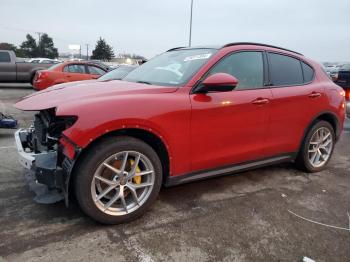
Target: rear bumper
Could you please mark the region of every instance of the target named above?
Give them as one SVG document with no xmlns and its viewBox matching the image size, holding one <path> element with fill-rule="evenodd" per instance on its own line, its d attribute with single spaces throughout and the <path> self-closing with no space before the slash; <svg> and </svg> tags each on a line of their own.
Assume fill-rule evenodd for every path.
<svg viewBox="0 0 350 262">
<path fill-rule="evenodd" d="M 31 129 L 20 129 L 15 132 L 15 141 L 17 149 L 19 160 L 22 166 L 29 170 L 32 170 L 35 176 L 36 182 L 47 186 L 49 190 L 57 189 L 62 192 L 66 201 L 67 206 L 68 204 L 68 186 L 66 182 L 68 177 L 69 177 L 72 164 L 68 159 L 64 159 L 63 163 L 66 168 L 63 168 L 58 165 L 58 151 L 50 151 L 39 153 L 30 152 L 27 146 L 30 135 Z"/>
</svg>

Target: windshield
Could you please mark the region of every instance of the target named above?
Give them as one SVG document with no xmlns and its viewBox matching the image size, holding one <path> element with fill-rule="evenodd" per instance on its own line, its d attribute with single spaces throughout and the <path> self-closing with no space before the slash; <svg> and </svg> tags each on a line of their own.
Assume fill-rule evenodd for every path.
<svg viewBox="0 0 350 262">
<path fill-rule="evenodd" d="M 189 49 L 185 50 L 177 50 L 164 53 L 150 60 L 130 73 L 123 79 L 124 81 L 137 82 L 155 85 L 166 86 L 180 86 L 188 82 L 193 75 L 203 66 L 216 51 L 215 49 Z"/>
<path fill-rule="evenodd" d="M 119 80 L 126 76 L 127 74 L 136 68 L 137 67 L 127 66 L 121 66 L 103 75 L 99 78 L 100 81 L 117 80 Z"/>
</svg>

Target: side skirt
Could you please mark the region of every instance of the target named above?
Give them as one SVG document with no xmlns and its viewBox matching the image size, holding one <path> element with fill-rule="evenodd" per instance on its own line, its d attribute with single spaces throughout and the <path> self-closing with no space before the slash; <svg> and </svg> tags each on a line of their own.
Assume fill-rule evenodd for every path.
<svg viewBox="0 0 350 262">
<path fill-rule="evenodd" d="M 248 162 L 217 168 L 216 169 L 204 170 L 178 176 L 168 177 L 164 186 L 168 187 L 200 180 L 236 173 L 257 168 L 279 163 L 292 161 L 296 158 L 296 153 L 288 153 L 290 154 L 285 154 L 269 158 Z"/>
</svg>

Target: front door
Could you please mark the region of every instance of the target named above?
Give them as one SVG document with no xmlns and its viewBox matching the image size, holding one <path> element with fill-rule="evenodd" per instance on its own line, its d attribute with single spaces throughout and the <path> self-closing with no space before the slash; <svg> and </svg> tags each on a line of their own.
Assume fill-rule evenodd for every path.
<svg viewBox="0 0 350 262">
<path fill-rule="evenodd" d="M 7 82 L 16 81 L 16 64 L 13 60 L 11 63 L 11 60 L 10 53 L 7 51 L 3 52 L 0 52 L 0 81 Z"/>
<path fill-rule="evenodd" d="M 263 53 L 255 51 L 248 51 L 244 52 L 234 53 L 225 57 L 221 60 L 209 70 L 208 75 L 216 73 L 227 73 L 236 77 L 239 81 L 238 85 L 233 91 L 227 92 L 217 92 L 202 94 L 191 94 L 190 97 L 192 107 L 191 130 L 191 141 L 192 171 L 196 171 L 208 169 L 259 159 L 263 157 L 265 143 L 268 127 L 270 102 L 272 97 L 270 89 L 264 86 L 264 70 Z"/>
</svg>

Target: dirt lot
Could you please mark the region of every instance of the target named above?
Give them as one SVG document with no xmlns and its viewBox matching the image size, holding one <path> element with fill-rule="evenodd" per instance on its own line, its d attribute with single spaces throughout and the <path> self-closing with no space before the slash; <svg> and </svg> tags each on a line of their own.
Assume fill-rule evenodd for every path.
<svg viewBox="0 0 350 262">
<path fill-rule="evenodd" d="M 100 226 L 84 216 L 75 204 L 66 209 L 63 203 L 51 205 L 40 205 L 33 201 L 34 193 L 29 190 L 24 175 L 24 171 L 18 163 L 14 145 L 13 131 L 0 129 L 0 261 L 136 261 L 301 261 L 304 256 L 320 261 L 349 261 L 350 253 L 350 231 L 327 227 L 309 222 L 292 214 L 289 210 L 303 217 L 334 226 L 349 228 L 350 198 L 350 133 L 345 132 L 338 143 L 332 160 L 327 170 L 316 174 L 306 174 L 295 169 L 292 164 L 280 165 L 220 178 L 175 187 L 162 190 L 156 203 L 148 213 L 138 220 L 128 224 L 113 226 Z M 0 87 L 0 110 L 15 115 L 23 126 L 27 125 L 31 118 L 31 113 L 22 113 L 12 108 L 12 104 L 21 97 L 32 92 L 31 89 L 14 87 L 8 88 Z"/>
</svg>

